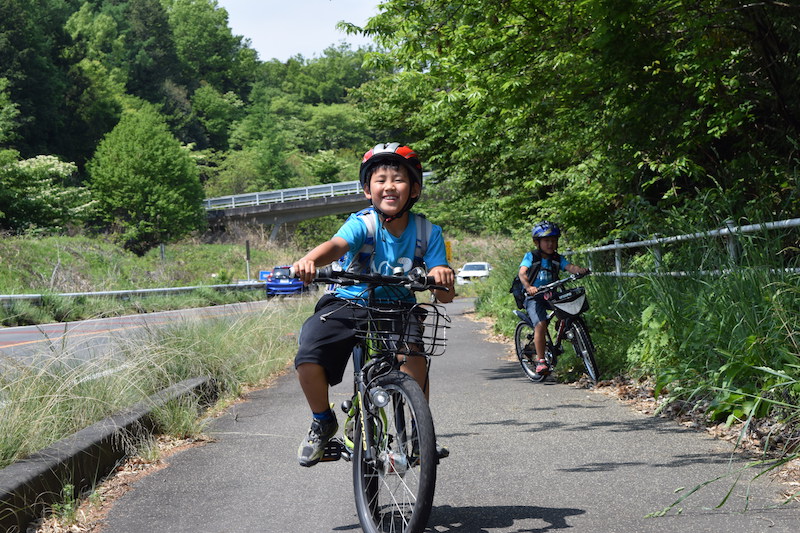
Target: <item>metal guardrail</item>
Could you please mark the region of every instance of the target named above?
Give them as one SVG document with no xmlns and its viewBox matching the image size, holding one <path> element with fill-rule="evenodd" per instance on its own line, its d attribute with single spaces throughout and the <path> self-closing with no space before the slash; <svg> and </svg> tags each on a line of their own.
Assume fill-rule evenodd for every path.
<svg viewBox="0 0 800 533">
<path fill-rule="evenodd" d="M 204 206 L 206 210 L 228 209 L 229 208 L 304 200 L 315 198 L 362 194 L 361 183 L 357 180 L 353 181 L 278 190 L 218 197 L 204 200 Z"/>
<path fill-rule="evenodd" d="M 738 261 L 739 249 L 736 240 L 737 235 L 775 229 L 782 229 L 800 227 L 800 218 L 794 218 L 780 221 L 740 226 L 736 226 L 732 220 L 727 220 L 725 228 L 690 234 L 668 237 L 657 237 L 652 239 L 625 243 L 618 239 L 612 244 L 572 251 L 564 251 L 562 255 L 588 254 L 589 268 L 592 268 L 592 254 L 597 252 L 610 251 L 615 251 L 615 272 L 598 272 L 594 274 L 619 277 L 634 277 L 656 275 L 679 277 L 685 277 L 693 275 L 719 275 L 731 271 L 731 269 L 707 270 L 691 272 L 662 272 L 660 268 L 662 263 L 661 245 L 710 237 L 721 237 L 726 239 L 729 257 L 732 265 Z M 654 254 L 656 267 L 656 272 L 650 273 L 622 272 L 621 250 L 642 247 L 650 248 Z M 780 269 L 781 272 L 800 272 L 800 268 Z"/>
<path fill-rule="evenodd" d="M 179 287 L 108 291 L 90 292 L 78 292 L 54 294 L 52 296 L 69 297 L 105 297 L 128 298 L 135 296 L 174 294 L 194 291 L 200 289 L 229 290 L 249 290 L 265 288 L 265 281 L 249 281 L 235 284 L 208 285 Z M 40 294 L 16 294 L 14 295 L 0 295 L 0 304 L 6 305 L 15 301 L 30 301 L 39 304 L 46 295 Z"/>
</svg>

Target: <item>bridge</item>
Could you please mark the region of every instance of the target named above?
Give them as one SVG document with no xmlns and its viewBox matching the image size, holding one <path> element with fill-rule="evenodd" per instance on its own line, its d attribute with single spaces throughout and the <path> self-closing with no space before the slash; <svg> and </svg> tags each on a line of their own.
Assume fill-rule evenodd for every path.
<svg viewBox="0 0 800 533">
<path fill-rule="evenodd" d="M 370 205 L 364 195 L 359 180 L 353 181 L 236 195 L 205 199 L 204 206 L 211 225 L 223 223 L 228 220 L 256 223 L 271 226 L 270 240 L 275 239 L 281 226 L 288 223 L 329 215 L 352 213 Z"/>
</svg>

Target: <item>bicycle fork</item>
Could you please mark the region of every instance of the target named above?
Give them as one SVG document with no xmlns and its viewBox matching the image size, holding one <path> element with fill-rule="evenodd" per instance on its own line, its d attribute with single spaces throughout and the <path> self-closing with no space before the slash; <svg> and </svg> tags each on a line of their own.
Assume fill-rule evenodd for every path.
<svg viewBox="0 0 800 533">
<path fill-rule="evenodd" d="M 364 458 L 368 463 L 374 463 L 375 458 L 374 449 L 374 435 L 366 429 L 373 426 L 372 417 L 368 406 L 376 403 L 380 406 L 381 397 L 380 393 L 387 394 L 381 389 L 377 389 L 372 393 L 378 401 L 365 400 L 368 394 L 368 390 L 365 379 L 364 349 L 357 346 L 353 351 L 353 364 L 356 369 L 354 378 L 355 384 L 355 392 L 351 400 L 345 400 L 340 407 L 346 416 L 344 427 L 344 438 L 336 437 L 332 438 L 326 447 L 322 461 L 334 461 L 343 459 L 349 462 L 352 458 L 354 446 L 361 445 L 365 451 Z M 355 435 L 355 423 L 358 416 L 361 420 L 361 430 L 360 435 Z"/>
</svg>

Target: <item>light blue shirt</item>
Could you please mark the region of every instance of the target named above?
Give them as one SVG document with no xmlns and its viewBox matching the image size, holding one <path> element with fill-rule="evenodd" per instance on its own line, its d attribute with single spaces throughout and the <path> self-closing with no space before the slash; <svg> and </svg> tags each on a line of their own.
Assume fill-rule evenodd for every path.
<svg viewBox="0 0 800 533">
<path fill-rule="evenodd" d="M 399 237 L 394 236 L 378 223 L 376 228 L 374 253 L 370 265 L 370 272 L 376 272 L 385 275 L 392 275 L 394 267 L 402 266 L 404 272 L 409 272 L 413 267 L 417 239 L 416 218 L 409 212 L 408 225 Z M 347 241 L 349 250 L 344 259 L 344 266 L 349 265 L 354 255 L 358 253 L 368 235 L 368 228 L 356 214 L 351 214 L 335 235 Z M 432 230 L 423 259 L 428 270 L 438 266 L 447 266 L 446 254 L 442 230 L 438 225 L 432 224 Z M 378 287 L 376 291 L 376 297 L 381 299 L 415 301 L 414 295 L 406 289 Z M 367 287 L 365 283 L 351 286 L 338 287 L 333 294 L 339 297 L 352 299 L 361 298 Z M 371 212 L 369 216 L 374 216 Z"/>
</svg>

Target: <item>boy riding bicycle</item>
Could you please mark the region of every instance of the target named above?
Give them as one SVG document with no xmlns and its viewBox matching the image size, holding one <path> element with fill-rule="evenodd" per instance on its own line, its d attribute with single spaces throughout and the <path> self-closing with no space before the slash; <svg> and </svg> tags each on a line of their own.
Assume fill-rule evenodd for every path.
<svg viewBox="0 0 800 533">
<path fill-rule="evenodd" d="M 406 273 L 423 261 L 436 284 L 448 287 L 450 291 L 434 290 L 439 302 L 447 303 L 453 300 L 454 273 L 447 263 L 441 228 L 410 212 L 411 208 L 419 198 L 423 184 L 421 164 L 414 150 L 397 142 L 376 145 L 364 155 L 360 169 L 360 180 L 365 196 L 373 204 L 371 208 L 350 216 L 333 237 L 313 249 L 292 265 L 297 277 L 309 284 L 313 279 L 317 268 L 331 263 L 344 256 L 346 268 L 389 275 L 399 266 Z M 329 403 L 328 388 L 341 382 L 351 352 L 356 342 L 355 327 L 367 317 L 359 309 L 344 305 L 342 300 L 360 300 L 366 288 L 363 284 L 336 288 L 334 293 L 323 296 L 317 304 L 314 315 L 307 319 L 301 330 L 295 364 L 300 384 L 313 415 L 310 431 L 298 448 L 298 461 L 303 466 L 312 467 L 322 458 L 326 444 L 338 431 L 338 423 Z M 401 369 L 414 378 L 428 398 L 428 365 L 424 357 L 407 357 Z M 376 291 L 384 302 L 414 302 L 416 297 L 405 289 L 385 290 L 379 287 Z M 425 224 L 431 234 L 421 237 L 417 227 Z M 427 240 L 424 251 L 419 243 Z"/>
<path fill-rule="evenodd" d="M 539 287 L 557 280 L 559 271 L 564 270 L 572 274 L 585 274 L 589 269 L 571 264 L 566 258 L 557 253 L 560 228 L 554 223 L 547 221 L 542 221 L 532 227 L 532 236 L 537 249 L 527 253 L 521 261 L 519 271 L 519 278 L 526 294 L 524 305 L 534 327 L 534 343 L 537 357 L 536 374 L 546 375 L 550 370 L 545 358 L 546 334 L 548 323 L 546 319 L 547 311 L 544 303 L 532 297 L 538 292 Z"/>
</svg>

